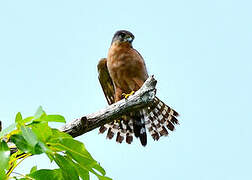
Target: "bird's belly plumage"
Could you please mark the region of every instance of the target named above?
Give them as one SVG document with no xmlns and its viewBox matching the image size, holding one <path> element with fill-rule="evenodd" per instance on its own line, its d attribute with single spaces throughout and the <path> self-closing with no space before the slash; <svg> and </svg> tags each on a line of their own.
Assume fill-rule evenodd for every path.
<svg viewBox="0 0 252 180">
<path fill-rule="evenodd" d="M 112 79 L 114 83 L 114 86 L 119 88 L 125 93 L 130 93 L 131 91 L 135 91 L 139 89 L 139 83 L 136 82 L 136 79 L 140 79 L 144 82 L 146 78 L 147 77 L 145 77 L 147 73 L 145 67 L 143 67 L 144 63 L 140 61 L 138 57 L 136 57 L 134 53 L 132 55 L 131 48 L 123 47 L 117 48 L 119 47 L 111 47 L 108 55 L 108 59 L 107 63 L 109 72 Z"/>
<path fill-rule="evenodd" d="M 110 73 L 116 87 L 119 87 L 123 92 L 128 93 L 134 90 L 136 90 L 136 84 L 133 79 L 135 76 L 136 78 L 136 71 L 137 71 L 130 63 L 126 62 L 131 60 L 126 60 L 125 58 L 123 63 L 123 61 L 119 61 L 111 66 L 110 69 Z"/>
</svg>

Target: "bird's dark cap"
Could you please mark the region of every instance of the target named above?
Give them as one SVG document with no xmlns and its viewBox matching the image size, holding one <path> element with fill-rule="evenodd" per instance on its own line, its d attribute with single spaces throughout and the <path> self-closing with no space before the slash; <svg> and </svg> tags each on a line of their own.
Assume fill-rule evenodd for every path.
<svg viewBox="0 0 252 180">
<path fill-rule="evenodd" d="M 127 42 L 132 43 L 132 42 L 134 39 L 134 35 L 130 32 L 126 30 L 120 30 L 116 32 L 113 37 L 112 42 L 111 44 L 116 41 L 118 40 L 122 42 Z"/>
</svg>

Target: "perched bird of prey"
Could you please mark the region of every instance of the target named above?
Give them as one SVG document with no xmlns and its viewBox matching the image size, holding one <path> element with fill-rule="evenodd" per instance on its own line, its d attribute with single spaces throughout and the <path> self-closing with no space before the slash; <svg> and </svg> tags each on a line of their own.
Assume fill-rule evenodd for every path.
<svg viewBox="0 0 252 180">
<path fill-rule="evenodd" d="M 148 77 L 145 63 L 143 58 L 139 52 L 132 47 L 132 43 L 134 39 L 134 35 L 130 32 L 125 30 L 120 30 L 115 33 L 112 40 L 111 45 L 109 49 L 107 58 L 100 59 L 98 66 L 99 80 L 108 103 L 108 104 L 112 104 L 122 99 L 127 95 L 132 94 L 140 88 Z M 144 147 L 147 143 L 147 139 L 146 128 L 154 140 L 158 140 L 161 136 L 167 136 L 168 134 L 167 127 L 170 131 L 174 131 L 174 125 L 179 123 L 176 117 L 180 115 L 156 97 L 155 98 L 153 104 L 136 112 L 126 114 L 119 119 L 100 127 L 99 132 L 103 133 L 108 129 L 107 138 L 112 139 L 115 134 L 116 136 L 116 141 L 120 143 L 125 139 L 129 145 L 133 140 L 133 134 L 139 139 Z"/>
</svg>

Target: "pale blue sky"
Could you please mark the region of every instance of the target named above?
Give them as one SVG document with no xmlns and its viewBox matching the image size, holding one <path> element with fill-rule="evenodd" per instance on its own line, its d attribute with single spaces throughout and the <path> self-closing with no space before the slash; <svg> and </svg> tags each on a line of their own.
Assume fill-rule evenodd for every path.
<svg viewBox="0 0 252 180">
<path fill-rule="evenodd" d="M 154 74 L 158 82 L 158 96 L 165 102 L 177 110 L 181 115 L 180 119 L 181 125 L 168 137 L 155 142 L 149 137 L 147 147 L 143 148 L 137 140 L 132 145 L 118 144 L 113 140 L 106 140 L 104 135 L 98 135 L 97 129 L 78 138 L 107 171 L 107 175 L 117 180 L 141 179 L 150 180 L 156 179 L 191 180 L 208 180 L 219 179 L 223 180 L 252 179 L 251 163 L 252 159 L 251 131 L 252 123 L 251 107 L 252 95 L 251 79 L 252 75 L 252 22 L 251 1 L 239 0 L 217 0 L 137 1 L 97 1 L 70 1 L 0 0 L 0 117 L 5 127 L 13 122 L 16 113 L 20 111 L 25 116 L 32 115 L 39 105 L 43 106 L 47 113 L 57 113 L 65 116 L 68 122 L 75 118 L 97 111 L 107 105 L 98 81 L 96 66 L 99 59 L 106 56 L 113 35 L 116 30 L 123 29 L 130 30 L 135 36 L 134 46 L 142 55 L 146 62 L 149 74 Z M 27 172 L 33 164 L 37 164 L 39 168 L 49 168 L 49 161 L 45 161 L 42 157 L 33 157 L 24 162 L 19 171 Z"/>
</svg>

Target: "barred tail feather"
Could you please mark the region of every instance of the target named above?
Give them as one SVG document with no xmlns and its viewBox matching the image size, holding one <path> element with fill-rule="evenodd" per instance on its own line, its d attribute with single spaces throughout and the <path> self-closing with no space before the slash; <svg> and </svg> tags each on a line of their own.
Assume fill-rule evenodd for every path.
<svg viewBox="0 0 252 180">
<path fill-rule="evenodd" d="M 133 140 L 133 136 L 129 133 L 127 133 L 126 136 L 126 143 L 131 144 L 131 143 Z"/>
<path fill-rule="evenodd" d="M 118 130 L 118 128 L 116 124 L 114 124 L 110 123 L 112 124 L 108 124 L 104 125 L 107 126 L 108 130 L 106 138 L 111 139 L 112 139 L 117 132 Z"/>
<path fill-rule="evenodd" d="M 120 143 L 122 143 L 126 136 L 127 128 L 127 124 L 123 121 L 125 120 L 119 120 L 118 124 L 119 122 L 119 132 L 118 130 L 116 141 Z"/>
<path fill-rule="evenodd" d="M 103 133 L 108 129 L 106 138 L 111 139 L 116 135 L 116 142 L 121 143 L 122 143 L 125 138 L 128 144 L 131 144 L 133 140 L 133 120 L 131 119 L 127 121 L 122 119 L 118 120 L 117 120 L 108 124 L 106 124 L 100 127 L 99 132 L 100 133 L 102 134 Z"/>
<path fill-rule="evenodd" d="M 116 142 L 122 143 L 122 142 L 124 139 L 123 133 L 122 135 L 120 131 L 117 132 Z"/>
<path fill-rule="evenodd" d="M 133 140 L 133 120 L 131 119 L 129 119 L 127 124 L 126 139 L 126 143 L 131 144 Z"/>
<path fill-rule="evenodd" d="M 179 124 L 177 117 L 179 114 L 156 97 L 150 107 L 141 110 L 121 117 L 120 120 L 112 122 L 108 124 L 101 126 L 98 133 L 103 133 L 107 130 L 107 138 L 112 139 L 115 135 L 117 143 L 121 143 L 125 140 L 127 144 L 131 144 L 133 140 L 133 134 L 140 139 L 141 144 L 144 146 L 147 144 L 147 139 L 146 128 L 154 140 L 159 140 L 161 136 L 167 136 L 169 133 L 169 131 L 174 131 L 175 125 Z"/>
<path fill-rule="evenodd" d="M 99 134 L 103 134 L 107 129 L 108 128 L 104 126 L 106 125 L 101 125 L 103 126 L 100 126 L 99 130 Z"/>
<path fill-rule="evenodd" d="M 179 124 L 178 120 L 175 117 L 180 115 L 174 110 L 165 104 L 160 100 L 156 97 L 154 100 L 154 102 L 148 109 L 148 115 L 146 123 L 149 131 L 154 140 L 158 140 L 160 137 L 161 136 L 166 136 L 169 134 L 166 128 L 167 128 L 171 131 L 173 131 L 175 128 L 174 124 Z"/>
<path fill-rule="evenodd" d="M 147 137 L 145 125 L 145 117 L 147 116 L 146 111 L 147 110 L 143 109 L 139 111 L 134 113 L 133 117 L 131 117 L 135 120 L 133 122 L 133 127 L 134 133 L 137 138 L 139 137 L 140 139 L 141 144 L 144 146 L 146 146 L 147 142 Z"/>
</svg>

